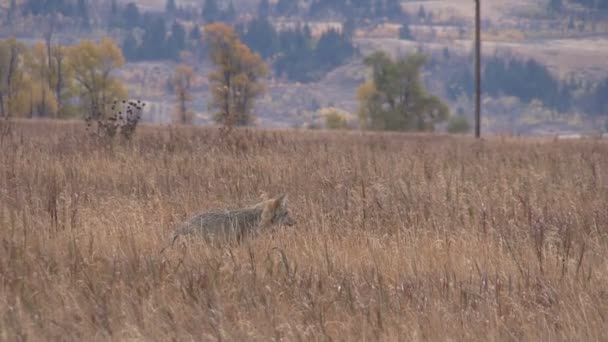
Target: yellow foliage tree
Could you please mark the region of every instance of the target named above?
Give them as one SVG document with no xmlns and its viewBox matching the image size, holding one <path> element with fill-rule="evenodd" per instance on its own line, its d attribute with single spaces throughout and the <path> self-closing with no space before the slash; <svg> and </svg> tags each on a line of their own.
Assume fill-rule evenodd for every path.
<svg viewBox="0 0 608 342">
<path fill-rule="evenodd" d="M 372 103 L 372 97 L 376 94 L 376 89 L 373 81 L 369 80 L 362 84 L 358 87 L 356 92 L 356 96 L 360 104 L 358 115 L 360 128 L 367 129 L 368 123 L 374 109 Z"/>
<path fill-rule="evenodd" d="M 23 89 L 25 90 L 20 95 L 16 104 L 18 112 L 22 113 L 22 115 L 30 118 L 35 117 L 39 117 L 54 116 L 58 110 L 58 105 L 54 95 L 51 90 L 45 82 L 40 82 L 31 78 L 30 75 L 26 75 Z"/>
<path fill-rule="evenodd" d="M 108 38 L 104 38 L 101 42 L 97 43 L 89 40 L 84 40 L 69 49 L 67 54 L 71 71 L 80 91 L 81 97 L 81 106 L 83 111 L 87 113 L 91 118 L 96 119 L 105 114 L 109 104 L 113 99 L 127 97 L 127 91 L 120 81 L 112 77 L 112 71 L 124 65 L 125 61 L 120 49 L 112 39 Z"/>
<path fill-rule="evenodd" d="M 58 106 L 58 114 L 64 116 L 69 115 L 70 109 L 67 101 L 72 97 L 73 84 L 73 80 L 71 68 L 67 64 L 67 56 L 68 48 L 60 45 L 51 46 L 49 60 L 50 67 L 49 78 L 49 86 L 54 93 Z"/>
<path fill-rule="evenodd" d="M 0 112 L 7 116 L 38 117 L 55 117 L 59 113 L 61 100 L 67 100 L 71 95 L 67 90 L 71 83 L 71 77 L 65 61 L 65 47 L 57 46 L 50 48 L 42 42 L 38 42 L 30 48 L 14 39 L 0 41 Z"/>
<path fill-rule="evenodd" d="M 352 114 L 346 111 L 339 108 L 333 107 L 325 107 L 317 111 L 319 117 L 324 119 L 325 123 L 325 128 L 330 129 L 348 129 L 352 118 Z"/>
<path fill-rule="evenodd" d="M 50 90 L 50 84 L 51 70 L 49 66 L 46 47 L 43 42 L 38 42 L 30 49 L 29 53 L 25 54 L 25 63 L 28 76 L 30 96 L 29 117 L 37 116 L 41 117 L 48 116 L 55 116 L 57 113 L 57 100 L 54 93 Z"/>
<path fill-rule="evenodd" d="M 268 69 L 259 55 L 253 52 L 244 44 L 240 41 L 237 34 L 233 28 L 223 23 L 214 23 L 206 26 L 204 30 L 204 39 L 209 46 L 210 56 L 217 69 L 208 76 L 212 90 L 212 106 L 217 108 L 216 120 L 228 126 L 250 124 L 252 120 L 252 111 L 255 99 L 265 91 L 264 85 L 259 80 L 268 73 Z"/>
<path fill-rule="evenodd" d="M 47 55 L 44 44 L 38 43 L 29 49 L 23 44 L 12 38 L 0 42 L 0 113 L 7 117 L 37 117 L 54 116 L 58 110 L 58 104 L 48 82 L 51 75 L 47 62 Z"/>
<path fill-rule="evenodd" d="M 23 107 L 20 105 L 23 101 L 23 90 L 28 81 L 23 67 L 27 48 L 24 44 L 18 42 L 14 37 L 0 42 L 0 114 L 4 117 L 24 116 L 26 112 L 22 112 Z"/>
</svg>

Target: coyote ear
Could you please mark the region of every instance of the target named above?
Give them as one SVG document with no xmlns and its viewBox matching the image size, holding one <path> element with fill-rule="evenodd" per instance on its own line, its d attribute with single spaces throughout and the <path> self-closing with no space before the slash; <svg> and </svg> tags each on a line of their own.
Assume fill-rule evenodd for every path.
<svg viewBox="0 0 608 342">
<path fill-rule="evenodd" d="M 262 201 L 266 201 L 270 198 L 268 198 L 268 194 L 264 191 L 262 191 L 259 197 Z"/>
<path fill-rule="evenodd" d="M 278 202 L 280 206 L 285 207 L 287 204 L 287 199 L 288 201 L 287 194 L 282 194 L 277 197 L 277 204 Z"/>
<path fill-rule="evenodd" d="M 280 198 L 273 198 L 269 200 L 264 202 L 266 207 L 266 209 L 270 210 L 273 212 L 277 210 L 282 204 L 282 202 Z"/>
</svg>

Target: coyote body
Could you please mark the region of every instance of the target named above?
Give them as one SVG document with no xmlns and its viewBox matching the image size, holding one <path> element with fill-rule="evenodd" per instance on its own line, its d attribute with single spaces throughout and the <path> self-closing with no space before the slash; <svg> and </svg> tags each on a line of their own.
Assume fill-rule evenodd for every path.
<svg viewBox="0 0 608 342">
<path fill-rule="evenodd" d="M 264 201 L 248 208 L 220 211 L 215 211 L 198 214 L 179 226 L 171 235 L 169 245 L 173 245 L 176 240 L 181 236 L 196 234 L 202 236 L 208 241 L 241 241 L 245 236 L 249 236 L 255 234 L 260 231 L 275 225 L 293 225 L 295 222 L 290 216 L 287 206 L 287 199 L 284 194 L 279 197 Z"/>
</svg>

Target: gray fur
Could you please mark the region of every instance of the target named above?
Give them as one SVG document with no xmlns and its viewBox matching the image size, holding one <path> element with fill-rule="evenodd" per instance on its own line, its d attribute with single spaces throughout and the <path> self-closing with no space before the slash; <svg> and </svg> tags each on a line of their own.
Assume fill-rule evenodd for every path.
<svg viewBox="0 0 608 342">
<path fill-rule="evenodd" d="M 194 234 L 202 236 L 208 241 L 240 241 L 246 236 L 250 236 L 268 227 L 276 225 L 292 225 L 296 223 L 290 216 L 287 206 L 287 199 L 285 195 L 281 195 L 276 198 L 264 201 L 248 208 L 220 211 L 215 211 L 198 214 L 182 224 L 171 234 L 169 245 L 161 250 L 161 253 L 166 248 L 173 245 L 179 236 L 192 235 Z"/>
</svg>

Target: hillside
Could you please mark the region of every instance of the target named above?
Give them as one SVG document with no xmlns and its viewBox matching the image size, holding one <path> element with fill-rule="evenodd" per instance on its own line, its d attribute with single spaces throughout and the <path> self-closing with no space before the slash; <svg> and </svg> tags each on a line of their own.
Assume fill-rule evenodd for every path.
<svg viewBox="0 0 608 342">
<path fill-rule="evenodd" d="M 559 79 L 575 78 L 590 81 L 599 81 L 608 76 L 608 60 L 602 57 L 608 54 L 608 38 L 591 34 L 583 36 L 565 32 L 561 34 L 545 29 L 526 32 L 521 25 L 548 25 L 540 19 L 535 23 L 527 13 L 537 13 L 546 10 L 535 1 L 484 1 L 483 14 L 488 30 L 484 31 L 483 54 L 488 57 L 500 55 L 522 58 L 533 58 L 546 66 Z M 470 30 L 473 8 L 469 1 L 409 1 L 402 3 L 402 9 L 414 16 L 422 6 L 436 18 L 438 24 L 420 24 L 410 25 L 411 30 L 421 38 L 416 41 L 398 39 L 398 25 L 376 26 L 358 31 L 354 41 L 363 56 L 377 50 L 389 51 L 394 55 L 408 54 L 421 48 L 426 52 L 439 54 L 447 47 L 452 54 L 467 56 L 472 45 Z M 318 81 L 304 84 L 277 79 L 269 84 L 269 95 L 258 105 L 259 123 L 270 126 L 297 126 L 306 121 L 315 120 L 315 110 L 324 107 L 337 107 L 355 113 L 357 105 L 354 93 L 366 75 L 358 58 L 334 70 Z M 515 110 L 515 115 L 521 115 L 532 110 L 524 106 L 508 109 L 501 105 L 488 105 L 485 112 L 492 117 L 495 112 Z M 586 130 L 592 126 L 577 124 L 573 126 L 564 120 L 552 125 L 554 130 Z M 450 22 L 461 23 L 468 27 L 464 36 L 455 37 L 456 26 L 450 26 Z M 452 103 L 452 111 L 472 112 L 471 103 L 461 104 Z M 488 122 L 485 128 L 499 132 L 504 123 Z M 247 12 L 253 5 L 249 2 L 235 2 L 238 9 Z M 141 4 L 162 9 L 162 3 L 142 0 Z M 324 21 L 308 21 L 308 25 L 323 24 Z M 205 88 L 197 97 L 205 99 Z M 204 101 L 200 101 L 197 108 L 205 108 Z M 432 37 L 428 37 L 430 30 L 434 32 Z M 527 125 L 521 122 L 520 129 Z"/>
<path fill-rule="evenodd" d="M 329 66 L 304 65 L 308 59 L 314 65 L 317 52 L 298 57 L 296 53 L 285 57 L 285 51 L 276 51 L 265 59 L 273 71 L 266 81 L 268 92 L 256 105 L 257 125 L 270 127 L 317 126 L 323 124 L 319 113 L 327 107 L 348 112 L 355 122 L 359 106 L 354 93 L 368 76 L 361 59 L 375 51 L 383 50 L 398 58 L 418 51 L 432 56 L 423 76 L 428 88 L 447 102 L 453 114 L 471 119 L 472 108 L 470 84 L 466 75 L 455 71 L 470 71 L 473 3 L 466 0 L 397 1 L 401 13 L 391 18 L 390 13 L 369 17 L 357 11 L 353 23 L 330 1 L 322 0 L 307 1 L 283 0 L 297 5 L 284 14 L 279 11 L 279 2 L 271 1 L 272 10 L 268 18 L 277 35 L 304 25 L 310 30 L 310 45 L 316 45 L 322 35 L 332 29 L 342 31 L 345 24 L 354 25 L 349 42 L 357 52 L 346 55 Z M 548 90 L 537 89 L 530 99 L 508 89 L 525 87 L 539 78 L 508 80 L 508 72 L 498 78 L 484 80 L 484 85 L 495 90 L 486 92 L 483 103 L 484 129 L 489 133 L 527 134 L 554 131 L 588 131 L 604 126 L 606 104 L 601 101 L 603 94 L 593 92 L 608 78 L 608 40 L 608 23 L 601 12 L 595 13 L 579 5 L 580 0 L 564 1 L 560 12 L 551 11 L 546 3 L 528 0 L 489 0 L 483 2 L 483 55 L 485 60 L 502 59 L 508 64 L 513 59 L 525 61 L 531 59 L 547 70 L 540 70 L 551 84 L 541 84 Z M 167 122 L 173 119 L 175 96 L 168 85 L 179 55 L 177 50 L 159 49 L 152 41 L 147 52 L 137 51 L 127 54 L 128 63 L 117 74 L 126 83 L 131 97 L 140 98 L 150 103 L 144 115 L 145 120 L 152 122 Z M 169 36 L 172 21 L 181 23 L 189 36 L 191 28 L 204 24 L 202 1 L 175 1 L 179 14 L 165 14 L 166 0 L 117 1 L 118 10 L 125 9 L 129 3 L 136 3 L 141 21 L 150 23 L 146 15 L 162 16 Z M 211 122 L 207 76 L 212 69 L 199 42 L 189 41 L 186 49 L 196 57 L 190 59 L 195 71 L 192 106 L 196 123 L 203 124 Z M 108 34 L 123 44 L 130 29 L 135 41 L 142 40 L 146 31 L 143 27 L 106 27 L 108 11 L 107 4 L 94 3 L 95 15 L 90 15 L 94 30 L 65 30 L 56 33 L 57 40 L 73 42 L 80 37 L 98 38 Z M 257 16 L 259 2 L 252 0 L 237 0 L 230 2 L 218 2 L 219 11 L 225 11 L 231 2 L 235 11 L 230 20 L 240 30 Z M 28 29 L 31 17 L 25 17 L 21 25 L 2 29 L 2 36 L 17 31 L 21 41 L 31 43 L 42 36 L 45 25 Z M 399 29 L 405 24 L 411 33 L 408 38 L 400 37 Z M 155 51 L 166 51 L 172 58 L 149 56 Z M 249 39 L 263 47 L 264 35 Z M 567 91 L 568 105 L 553 100 L 564 96 Z M 297 71 L 279 70 L 279 62 L 288 68 L 293 66 Z M 327 6 L 313 13 L 314 4 Z M 530 73 L 514 70 L 510 72 L 525 75 Z M 2 7 L 9 9 L 7 0 Z M 261 48 L 252 44 L 251 49 Z"/>
</svg>

